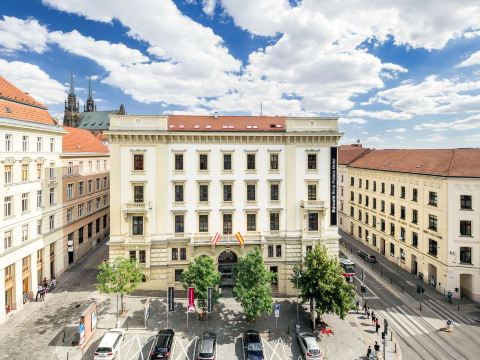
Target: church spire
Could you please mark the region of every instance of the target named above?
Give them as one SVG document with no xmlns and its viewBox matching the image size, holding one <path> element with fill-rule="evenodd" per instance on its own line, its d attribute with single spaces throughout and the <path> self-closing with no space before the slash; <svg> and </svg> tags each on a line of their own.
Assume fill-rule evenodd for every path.
<svg viewBox="0 0 480 360">
<path fill-rule="evenodd" d="M 85 110 L 83 111 L 87 112 L 91 112 L 96 111 L 96 106 L 95 108 L 94 100 L 92 95 L 91 76 L 89 76 L 88 89 L 88 97 L 86 103 Z"/>
<path fill-rule="evenodd" d="M 74 86 L 74 78 L 73 73 L 71 73 L 70 86 L 70 90 L 69 95 L 75 95 Z"/>
<path fill-rule="evenodd" d="M 89 76 L 88 91 L 88 98 L 91 99 L 92 99 L 92 95 L 91 80 L 91 76 Z"/>
<path fill-rule="evenodd" d="M 78 122 L 79 108 L 79 104 L 75 94 L 74 82 L 74 78 L 73 73 L 71 73 L 70 82 L 70 90 L 67 98 L 65 104 L 64 116 L 63 125 L 67 126 L 76 127 Z"/>
</svg>

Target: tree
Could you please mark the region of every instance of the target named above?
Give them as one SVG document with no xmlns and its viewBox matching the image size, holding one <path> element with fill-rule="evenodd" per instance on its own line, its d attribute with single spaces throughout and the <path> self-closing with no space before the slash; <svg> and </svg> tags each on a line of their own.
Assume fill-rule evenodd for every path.
<svg viewBox="0 0 480 360">
<path fill-rule="evenodd" d="M 240 258 L 235 268 L 234 274 L 235 280 L 235 285 L 233 291 L 233 295 L 236 301 L 240 303 L 246 315 L 247 320 L 251 321 L 258 317 L 263 313 L 271 313 L 273 304 L 272 293 L 271 289 L 272 273 L 266 269 L 260 249 L 256 248 L 255 250 L 249 252 L 244 256 Z"/>
<path fill-rule="evenodd" d="M 208 288 L 213 287 L 213 304 L 217 303 L 219 298 L 218 287 L 220 283 L 220 274 L 216 268 L 215 264 L 212 258 L 204 255 L 196 258 L 191 262 L 190 262 L 187 270 L 183 272 L 182 277 L 183 288 L 193 287 L 195 290 L 195 297 L 197 300 L 197 305 L 202 311 L 202 315 L 204 315 L 207 309 L 207 302 Z"/>
<path fill-rule="evenodd" d="M 303 303 L 310 301 L 314 299 L 317 312 L 321 315 L 325 313 L 330 313 L 337 314 L 342 320 L 346 316 L 354 301 L 355 297 L 355 291 L 354 287 L 347 283 L 343 275 L 343 270 L 337 259 L 329 257 L 325 246 L 316 246 L 312 251 L 308 252 L 304 260 L 303 266 L 294 266 L 294 274 L 291 280 L 295 288 L 298 282 L 299 295 Z"/>
<path fill-rule="evenodd" d="M 123 301 L 124 295 L 133 293 L 138 285 L 142 280 L 143 276 L 136 261 L 134 260 L 122 258 L 117 258 L 111 263 L 104 261 L 99 267 L 100 272 L 97 276 L 97 287 L 98 291 L 108 294 L 117 294 L 117 314 L 118 312 L 118 295 L 121 295 L 121 313 L 124 313 L 124 303 Z"/>
</svg>

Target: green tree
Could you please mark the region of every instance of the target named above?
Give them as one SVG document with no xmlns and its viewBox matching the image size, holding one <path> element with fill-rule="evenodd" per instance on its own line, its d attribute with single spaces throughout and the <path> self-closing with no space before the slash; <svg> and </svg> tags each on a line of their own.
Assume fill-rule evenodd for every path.
<svg viewBox="0 0 480 360">
<path fill-rule="evenodd" d="M 117 258 L 111 263 L 107 262 L 103 262 L 99 267 L 100 272 L 97 276 L 97 282 L 96 286 L 99 292 L 110 294 L 117 294 L 117 313 L 118 311 L 118 295 L 121 295 L 121 313 L 124 313 L 124 303 L 123 301 L 124 295 L 133 293 L 138 285 L 142 280 L 143 276 L 136 261 L 134 260 L 122 258 Z"/>
<path fill-rule="evenodd" d="M 291 280 L 294 286 L 298 285 L 299 296 L 303 303 L 315 298 L 316 311 L 321 315 L 325 313 L 332 313 L 338 315 L 342 320 L 347 315 L 355 299 L 355 291 L 354 287 L 346 282 L 342 274 L 343 270 L 336 258 L 329 257 L 325 246 L 316 246 L 312 251 L 308 252 L 301 267 L 294 266 L 294 274 Z"/>
<path fill-rule="evenodd" d="M 249 252 L 244 256 L 240 258 L 235 268 L 234 274 L 235 278 L 235 285 L 233 291 L 233 295 L 236 301 L 240 303 L 246 315 L 247 319 L 251 321 L 258 317 L 263 313 L 271 313 L 273 304 L 271 287 L 272 275 L 266 268 L 260 250 L 257 248 Z"/>
<path fill-rule="evenodd" d="M 183 288 L 193 287 L 195 290 L 195 299 L 196 297 L 198 307 L 202 310 L 203 314 L 205 314 L 207 307 L 207 302 L 208 288 L 213 287 L 213 298 L 214 304 L 218 302 L 219 295 L 218 291 L 218 287 L 220 283 L 220 274 L 218 271 L 212 258 L 204 255 L 196 258 L 191 262 L 190 262 L 187 270 L 183 272 L 182 277 Z"/>
</svg>

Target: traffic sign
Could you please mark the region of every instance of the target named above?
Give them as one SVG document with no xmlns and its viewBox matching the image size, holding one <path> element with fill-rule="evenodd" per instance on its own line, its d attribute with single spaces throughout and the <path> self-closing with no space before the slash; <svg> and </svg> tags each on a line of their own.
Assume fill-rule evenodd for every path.
<svg viewBox="0 0 480 360">
<path fill-rule="evenodd" d="M 169 287 L 168 290 L 167 303 L 168 301 L 168 311 L 174 311 L 174 306 L 175 308 L 174 301 L 174 287 Z"/>
<path fill-rule="evenodd" d="M 447 324 L 448 326 L 452 325 L 452 320 L 447 320 Z"/>
<path fill-rule="evenodd" d="M 211 287 L 207 288 L 207 310 L 208 312 L 212 312 L 213 310 L 213 289 L 214 288 Z"/>
<path fill-rule="evenodd" d="M 275 318 L 278 318 L 279 317 L 280 309 L 280 304 L 275 304 Z"/>
</svg>

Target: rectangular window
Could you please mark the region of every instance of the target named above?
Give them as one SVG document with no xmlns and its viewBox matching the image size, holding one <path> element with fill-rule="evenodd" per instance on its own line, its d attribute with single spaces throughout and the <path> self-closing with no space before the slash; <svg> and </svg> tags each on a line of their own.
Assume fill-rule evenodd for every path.
<svg viewBox="0 0 480 360">
<path fill-rule="evenodd" d="M 200 154 L 199 157 L 199 170 L 202 171 L 207 171 L 208 169 L 208 155 L 206 154 Z"/>
<path fill-rule="evenodd" d="M 394 223 L 390 223 L 390 236 L 393 236 L 391 237 L 395 236 L 395 225 Z"/>
<path fill-rule="evenodd" d="M 55 152 L 55 138 L 50 138 L 50 152 Z"/>
<path fill-rule="evenodd" d="M 268 257 L 270 258 L 274 257 L 274 246 L 272 245 L 268 245 Z"/>
<path fill-rule="evenodd" d="M 373 191 L 376 192 L 376 183 L 377 185 L 376 181 L 373 181 Z"/>
<path fill-rule="evenodd" d="M 279 229 L 279 213 L 277 212 L 271 212 L 270 215 L 270 230 L 273 231 L 278 231 Z"/>
<path fill-rule="evenodd" d="M 318 213 L 308 213 L 308 230 L 311 231 L 318 231 Z"/>
<path fill-rule="evenodd" d="M 427 227 L 431 230 L 437 231 L 437 216 L 433 215 L 429 215 L 429 227 Z"/>
<path fill-rule="evenodd" d="M 367 178 L 366 183 L 365 187 L 367 191 L 368 189 L 369 191 L 369 181 Z"/>
<path fill-rule="evenodd" d="M 37 178 L 38 180 L 42 179 L 43 167 L 42 163 L 37 163 L 36 167 L 37 173 Z"/>
<path fill-rule="evenodd" d="M 416 232 L 412 232 L 412 246 L 414 247 L 418 247 L 418 234 Z"/>
<path fill-rule="evenodd" d="M 435 240 L 429 239 L 429 254 L 435 256 L 437 256 L 437 242 Z"/>
<path fill-rule="evenodd" d="M 71 207 L 67 209 L 67 222 L 69 223 L 73 221 L 73 207 Z"/>
<path fill-rule="evenodd" d="M 359 193 L 358 196 L 358 203 L 361 204 L 362 204 L 362 194 Z"/>
<path fill-rule="evenodd" d="M 279 184 L 270 184 L 270 200 L 273 201 L 278 201 L 279 199 Z"/>
<path fill-rule="evenodd" d="M 97 220 L 96 218 L 95 225 L 96 230 L 95 230 L 97 234 L 100 232 L 100 218 L 98 218 Z M 142 226 L 142 230 L 143 232 L 143 228 Z"/>
<path fill-rule="evenodd" d="M 390 196 L 394 196 L 395 194 L 395 188 L 394 184 L 391 184 L 390 189 Z"/>
<path fill-rule="evenodd" d="M 232 214 L 223 214 L 223 234 L 225 235 L 232 234 Z"/>
<path fill-rule="evenodd" d="M 186 248 L 180 248 L 180 260 L 186 260 Z"/>
<path fill-rule="evenodd" d="M 12 182 L 13 177 L 12 174 L 12 165 L 5 165 L 4 168 L 5 173 L 4 178 L 5 184 L 11 184 Z"/>
<path fill-rule="evenodd" d="M 91 238 L 93 235 L 93 224 L 92 222 L 88 224 L 87 230 L 87 234 L 88 238 Z"/>
<path fill-rule="evenodd" d="M 101 190 L 101 180 L 100 178 L 96 178 L 96 188 L 97 192 L 99 190 Z"/>
<path fill-rule="evenodd" d="M 55 226 L 55 219 L 54 215 L 50 215 L 49 218 L 49 230 L 53 230 Z"/>
<path fill-rule="evenodd" d="M 183 163 L 183 154 L 175 154 L 175 170 L 178 171 L 182 171 L 184 170 Z"/>
<path fill-rule="evenodd" d="M 250 214 L 247 214 L 247 231 L 256 231 L 256 214 L 252 213 L 248 213 Z"/>
<path fill-rule="evenodd" d="M 88 193 L 92 193 L 93 191 L 93 181 L 94 180 L 90 179 L 87 184 L 88 184 Z"/>
<path fill-rule="evenodd" d="M 395 215 L 395 204 L 391 203 L 390 206 L 390 215 L 393 216 Z"/>
<path fill-rule="evenodd" d="M 100 207 L 100 203 L 101 199 L 102 198 L 98 197 L 95 199 L 96 203 L 96 209 L 98 210 Z"/>
<path fill-rule="evenodd" d="M 175 202 L 183 202 L 184 200 L 184 188 L 183 184 L 176 184 L 174 189 L 175 191 Z"/>
<path fill-rule="evenodd" d="M 204 184 L 200 184 L 199 187 L 199 200 L 200 202 L 204 202 L 208 201 L 208 185 Z"/>
<path fill-rule="evenodd" d="M 144 201 L 144 186 L 142 185 L 134 185 L 134 202 L 137 203 L 143 203 Z"/>
<path fill-rule="evenodd" d="M 368 207 L 369 205 L 369 196 L 365 196 L 365 206 Z"/>
<path fill-rule="evenodd" d="M 223 154 L 223 170 L 228 170 L 226 171 L 232 170 L 232 155 L 230 154 Z"/>
<path fill-rule="evenodd" d="M 67 175 L 73 175 L 73 162 L 68 162 L 67 169 Z"/>
<path fill-rule="evenodd" d="M 381 184 L 381 193 L 384 194 L 385 192 L 385 184 L 383 181 Z"/>
<path fill-rule="evenodd" d="M 87 203 L 87 213 L 91 213 L 92 211 L 92 207 L 93 201 L 91 200 L 90 199 Z"/>
<path fill-rule="evenodd" d="M 381 200 L 381 206 L 380 210 L 381 212 L 385 212 L 385 201 L 383 200 Z"/>
<path fill-rule="evenodd" d="M 22 213 L 29 211 L 29 193 L 22 193 L 22 197 L 21 195 L 22 201 Z"/>
<path fill-rule="evenodd" d="M 79 173 L 79 174 L 83 174 L 83 161 L 79 161 L 78 167 Z"/>
<path fill-rule="evenodd" d="M 175 218 L 175 233 L 184 233 L 184 215 L 175 215 L 174 220 Z"/>
<path fill-rule="evenodd" d="M 83 202 L 82 204 L 78 204 L 77 212 L 78 218 L 81 218 L 83 215 L 83 206 L 84 208 Z"/>
<path fill-rule="evenodd" d="M 276 153 L 271 153 L 270 156 L 270 169 L 273 170 L 278 170 L 279 168 L 279 155 Z"/>
<path fill-rule="evenodd" d="M 471 210 L 472 208 L 472 196 L 470 195 L 461 195 L 460 198 L 460 208 L 463 210 Z"/>
<path fill-rule="evenodd" d="M 350 193 L 350 201 L 352 201 L 353 203 L 354 199 L 354 193 L 352 190 Z"/>
<path fill-rule="evenodd" d="M 72 183 L 68 184 L 67 185 L 67 198 L 68 200 L 72 199 L 74 195 L 73 192 L 74 194 L 74 190 L 73 188 L 74 184 Z"/>
<path fill-rule="evenodd" d="M 108 182 L 107 177 L 103 177 L 103 188 L 106 189 L 107 189 L 108 185 Z"/>
<path fill-rule="evenodd" d="M 460 235 L 465 236 L 471 236 L 472 234 L 472 225 L 471 221 L 466 221 L 462 220 L 461 222 L 460 220 Z"/>
<path fill-rule="evenodd" d="M 37 235 L 41 235 L 42 233 L 42 219 L 38 219 L 40 220 L 37 220 Z"/>
<path fill-rule="evenodd" d="M 6 196 L 8 197 L 4 197 L 4 217 L 8 217 L 12 215 L 13 211 L 13 205 L 12 201 L 13 197 L 11 196 Z"/>
<path fill-rule="evenodd" d="M 377 208 L 377 200 L 376 198 L 372 198 L 373 203 L 372 204 L 372 208 L 375 209 Z"/>
<path fill-rule="evenodd" d="M 136 261 L 136 251 L 134 250 L 130 250 L 129 252 L 129 256 L 130 260 L 135 261 Z"/>
<path fill-rule="evenodd" d="M 85 187 L 85 183 L 84 181 L 80 181 L 78 184 L 78 192 L 79 196 L 83 196 L 84 195 Z"/>
<path fill-rule="evenodd" d="M 254 170 L 256 169 L 255 154 L 247 154 L 247 169 L 250 170 Z"/>
<path fill-rule="evenodd" d="M 256 185 L 252 184 L 247 184 L 247 201 L 255 201 L 256 199 Z"/>
<path fill-rule="evenodd" d="M 4 249 L 8 249 L 8 248 L 12 247 L 12 230 L 9 230 L 4 232 Z"/>
<path fill-rule="evenodd" d="M 316 170 L 317 168 L 317 154 L 308 154 L 307 159 L 307 169 L 310 170 Z"/>
<path fill-rule="evenodd" d="M 381 219 L 381 231 L 384 232 L 385 232 L 386 228 L 386 225 L 385 220 Z"/>
<path fill-rule="evenodd" d="M 5 152 L 9 152 L 13 151 L 12 140 L 13 135 L 11 134 L 5 134 Z"/>
<path fill-rule="evenodd" d="M 316 200 L 317 198 L 317 186 L 314 184 L 308 184 L 308 200 Z"/>
<path fill-rule="evenodd" d="M 28 224 L 24 224 L 23 226 L 22 224 L 22 242 L 24 242 L 28 240 L 29 236 L 29 228 Z"/>
<path fill-rule="evenodd" d="M 143 228 L 144 220 L 143 216 L 133 216 L 132 219 L 132 234 L 135 235 L 143 235 L 144 230 Z"/>
<path fill-rule="evenodd" d="M 282 246 L 280 245 L 276 245 L 276 257 L 281 257 L 282 255 Z"/>
<path fill-rule="evenodd" d="M 232 185 L 230 184 L 224 184 L 223 187 L 223 201 L 226 202 L 231 202 L 232 200 Z"/>
<path fill-rule="evenodd" d="M 413 224 L 417 224 L 418 222 L 418 211 L 414 209 L 412 211 L 412 222 Z"/>
<path fill-rule="evenodd" d="M 23 135 L 22 138 L 22 151 L 24 152 L 28 152 L 29 150 L 29 137 L 25 135 Z"/>
<path fill-rule="evenodd" d="M 431 192 L 430 190 L 429 195 L 429 205 L 433 206 L 437 206 L 438 199 L 437 197 L 437 193 L 435 192 Z"/>
<path fill-rule="evenodd" d="M 182 269 L 175 269 L 175 282 L 181 282 L 182 280 L 182 275 L 184 270 Z"/>
<path fill-rule="evenodd" d="M 400 197 L 403 199 L 405 199 L 406 191 L 406 190 L 405 186 L 401 186 L 401 193 Z"/>
<path fill-rule="evenodd" d="M 358 237 L 361 238 L 362 238 L 362 229 L 359 225 L 358 227 Z"/>
<path fill-rule="evenodd" d="M 394 256 L 395 254 L 395 245 L 392 243 L 390 243 L 390 256 Z"/>
<path fill-rule="evenodd" d="M 354 177 L 350 177 L 350 186 L 354 186 Z"/>
<path fill-rule="evenodd" d="M 106 213 L 103 217 L 103 227 L 106 228 L 107 226 L 107 217 Z"/>
<path fill-rule="evenodd" d="M 372 216 L 372 227 L 376 228 L 376 216 Z"/>
<path fill-rule="evenodd" d="M 133 170 L 136 171 L 143 171 L 144 169 L 144 155 L 142 154 L 134 154 L 133 157 Z"/>
<path fill-rule="evenodd" d="M 102 197 L 103 201 L 103 205 L 106 206 L 107 206 L 108 199 L 108 195 L 103 195 Z"/>
<path fill-rule="evenodd" d="M 400 239 L 401 241 L 405 241 L 406 237 L 405 228 L 401 227 L 400 230 Z"/>
<path fill-rule="evenodd" d="M 472 263 L 471 256 L 472 248 L 470 247 L 460 247 L 460 262 L 463 263 L 470 264 Z"/>
<path fill-rule="evenodd" d="M 100 170 L 100 160 L 96 160 L 96 172 L 99 172 Z"/>
<path fill-rule="evenodd" d="M 362 214 L 361 210 L 358 210 L 358 220 L 361 221 L 362 221 Z"/>
<path fill-rule="evenodd" d="M 208 232 L 208 215 L 206 214 L 199 214 L 199 232 Z"/>
<path fill-rule="evenodd" d="M 79 244 L 82 244 L 84 240 L 84 231 L 83 227 L 82 227 L 78 229 L 78 240 Z"/>
<path fill-rule="evenodd" d="M 354 208 L 352 205 L 350 208 L 350 217 L 352 217 L 353 219 L 354 215 Z"/>
<path fill-rule="evenodd" d="M 22 182 L 27 182 L 29 179 L 29 165 L 27 164 L 22 164 L 22 170 L 21 174 Z"/>
<path fill-rule="evenodd" d="M 37 137 L 36 148 L 37 152 L 40 153 L 43 151 L 43 141 L 42 137 Z"/>
<path fill-rule="evenodd" d="M 144 250 L 139 250 L 139 263 L 141 264 L 145 264 L 146 262 L 146 251 Z"/>
</svg>

